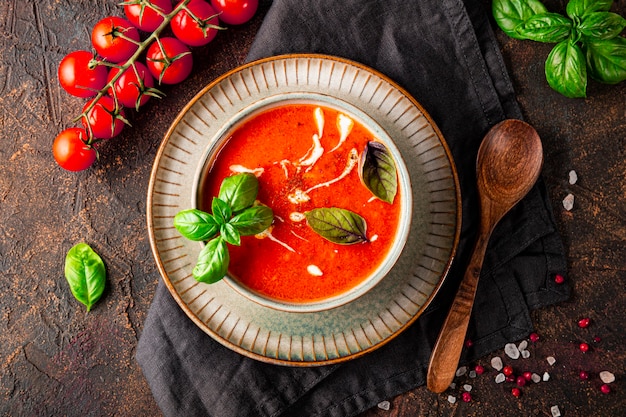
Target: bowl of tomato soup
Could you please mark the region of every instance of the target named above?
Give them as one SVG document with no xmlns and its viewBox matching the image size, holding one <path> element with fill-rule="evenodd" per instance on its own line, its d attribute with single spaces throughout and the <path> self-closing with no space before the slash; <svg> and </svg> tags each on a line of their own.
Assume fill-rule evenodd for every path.
<svg viewBox="0 0 626 417">
<path fill-rule="evenodd" d="M 210 212 L 212 199 L 218 195 L 221 182 L 226 177 L 244 172 L 255 174 L 259 183 L 257 201 L 270 207 L 275 215 L 272 224 L 263 234 L 241 237 L 241 246 L 229 245 L 230 263 L 225 281 L 235 290 L 253 302 L 276 309 L 299 312 L 313 312 L 335 308 L 358 298 L 376 286 L 393 268 L 405 245 L 411 224 L 412 195 L 410 178 L 404 161 L 393 141 L 377 123 L 355 107 L 327 96 L 309 93 L 305 94 L 280 94 L 258 102 L 235 115 L 211 141 L 197 182 L 198 208 Z M 362 239 L 356 243 L 342 244 L 331 241 L 319 234 L 309 225 L 305 214 L 320 208 L 348 210 L 364 219 Z M 379 198 L 367 187 L 360 173 L 368 145 L 383 149 L 393 162 L 397 182 L 394 196 L 389 202 Z"/>
</svg>

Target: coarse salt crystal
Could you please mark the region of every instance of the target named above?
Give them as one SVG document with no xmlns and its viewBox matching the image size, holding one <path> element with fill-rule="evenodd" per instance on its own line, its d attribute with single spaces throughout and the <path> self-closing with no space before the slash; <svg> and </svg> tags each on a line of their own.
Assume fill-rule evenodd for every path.
<svg viewBox="0 0 626 417">
<path fill-rule="evenodd" d="M 504 350 L 506 355 L 512 359 L 518 359 L 520 356 L 520 352 L 516 345 L 513 343 L 509 343 L 505 345 Z"/>
<path fill-rule="evenodd" d="M 572 185 L 576 183 L 578 179 L 577 174 L 575 171 L 576 170 L 571 170 L 568 175 L 569 179 L 569 184 L 573 184 Z"/>
<path fill-rule="evenodd" d="M 528 341 L 524 340 L 523 341 L 522 340 L 518 346 L 518 350 L 523 351 L 527 349 L 528 345 Z"/>
<path fill-rule="evenodd" d="M 561 415 L 559 407 L 555 405 L 551 407 L 550 411 L 553 417 L 560 417 Z"/>
<path fill-rule="evenodd" d="M 497 371 L 498 371 L 502 370 L 503 366 L 503 363 L 501 358 L 496 356 L 491 359 L 491 366 Z"/>
<path fill-rule="evenodd" d="M 388 411 L 390 410 L 390 402 L 386 400 L 384 401 L 383 401 L 378 404 L 378 408 L 379 408 L 383 410 Z"/>
<path fill-rule="evenodd" d="M 603 383 L 609 384 L 615 381 L 615 377 L 614 374 L 608 371 L 601 371 L 599 374 L 599 376 Z"/>
<path fill-rule="evenodd" d="M 449 403 L 453 404 L 456 403 L 456 399 L 457 400 L 455 396 L 451 395 L 449 395 L 447 399 Z"/>
<path fill-rule="evenodd" d="M 456 384 L 455 382 L 451 382 L 449 387 L 450 389 L 454 389 L 456 388 Z"/>
<path fill-rule="evenodd" d="M 530 351 L 526 350 L 521 350 L 523 351 L 520 351 L 522 358 L 526 359 L 530 357 L 531 355 Z"/>
<path fill-rule="evenodd" d="M 570 193 L 563 199 L 563 206 L 567 211 L 571 211 L 573 209 L 574 203 L 574 195 Z"/>
<path fill-rule="evenodd" d="M 542 381 L 546 382 L 547 381 L 550 379 L 550 376 L 548 372 L 544 372 L 542 379 Z"/>
<path fill-rule="evenodd" d="M 477 376 L 477 374 L 475 370 L 471 370 L 468 374 L 470 378 L 476 378 Z"/>
<path fill-rule="evenodd" d="M 498 373 L 495 378 L 495 381 L 498 385 L 506 380 L 506 376 L 502 373 Z"/>
<path fill-rule="evenodd" d="M 550 356 L 546 358 L 547 361 L 550 366 L 551 364 L 551 366 L 555 364 L 556 363 L 556 359 L 552 356 Z"/>
<path fill-rule="evenodd" d="M 468 392 L 470 392 L 472 389 L 472 385 L 468 384 L 464 384 L 463 387 L 464 390 Z"/>
<path fill-rule="evenodd" d="M 531 376 L 531 380 L 535 383 L 539 383 L 541 380 L 541 376 L 535 373 L 534 372 Z"/>
<path fill-rule="evenodd" d="M 455 375 L 458 377 L 465 375 L 467 372 L 467 367 L 463 366 L 458 368 Z"/>
</svg>

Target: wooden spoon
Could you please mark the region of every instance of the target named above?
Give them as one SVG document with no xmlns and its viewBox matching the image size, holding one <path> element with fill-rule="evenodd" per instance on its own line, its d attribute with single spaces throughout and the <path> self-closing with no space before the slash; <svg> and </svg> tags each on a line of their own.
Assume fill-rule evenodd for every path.
<svg viewBox="0 0 626 417">
<path fill-rule="evenodd" d="M 465 338 L 486 248 L 493 229 L 500 219 L 528 193 L 537 180 L 540 173 L 543 160 L 541 139 L 533 127 L 523 121 L 510 119 L 501 122 L 493 127 L 486 135 L 479 149 L 477 160 L 477 182 L 480 204 L 480 227 L 472 256 L 455 298 L 432 353 L 427 376 L 427 388 L 439 394 L 449 387 L 455 375 Z"/>
</svg>

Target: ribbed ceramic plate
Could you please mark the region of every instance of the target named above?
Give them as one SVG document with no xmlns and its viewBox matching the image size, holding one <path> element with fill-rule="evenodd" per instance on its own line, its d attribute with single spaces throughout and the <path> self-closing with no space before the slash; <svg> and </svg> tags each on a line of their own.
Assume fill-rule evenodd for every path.
<svg viewBox="0 0 626 417">
<path fill-rule="evenodd" d="M 458 181 L 451 155 L 439 131 L 420 105 L 395 83 L 381 74 L 357 63 L 334 57 L 315 55 L 286 55 L 257 61 L 233 70 L 211 83 L 186 106 L 169 129 L 158 151 L 149 183 L 147 217 L 151 245 L 157 265 L 167 287 L 184 312 L 204 331 L 219 342 L 240 353 L 266 362 L 289 365 L 310 366 L 332 363 L 350 359 L 382 346 L 408 326 L 422 313 L 439 288 L 451 264 L 459 239 L 461 211 Z M 381 282 L 359 298 L 333 309 L 314 312 L 287 311 L 258 304 L 236 291 L 224 280 L 212 285 L 196 282 L 191 273 L 203 243 L 189 241 L 182 237 L 173 226 L 174 215 L 180 210 L 197 207 L 198 181 L 212 144 L 253 109 L 294 99 L 326 103 L 357 116 L 372 129 L 391 138 L 406 163 L 412 189 L 413 217 L 406 245 L 396 264 Z"/>
</svg>

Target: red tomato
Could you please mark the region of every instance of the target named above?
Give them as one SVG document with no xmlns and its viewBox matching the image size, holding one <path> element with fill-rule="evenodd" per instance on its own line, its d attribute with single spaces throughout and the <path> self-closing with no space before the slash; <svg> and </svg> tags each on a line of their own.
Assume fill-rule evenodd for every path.
<svg viewBox="0 0 626 417">
<path fill-rule="evenodd" d="M 258 0 L 210 0 L 213 7 L 219 14 L 220 21 L 228 24 L 237 25 L 245 23 L 249 21 L 253 17 L 257 10 L 258 6 Z"/>
<path fill-rule="evenodd" d="M 84 129 L 73 127 L 63 131 L 54 139 L 52 150 L 54 158 L 60 167 L 70 171 L 80 171 L 89 168 L 94 162 L 97 156 L 97 152 L 92 146 L 87 144 L 87 134 Z"/>
<path fill-rule="evenodd" d="M 123 18 L 115 16 L 110 16 L 101 20 L 95 25 L 91 36 L 92 44 L 99 55 L 108 60 L 114 63 L 119 63 L 124 62 L 136 52 L 140 38 L 138 30 L 127 20 Z"/>
<path fill-rule="evenodd" d="M 125 115 L 123 109 L 118 106 L 116 108 L 115 101 L 110 97 L 103 95 L 88 113 L 87 117 L 83 116 L 82 121 L 83 125 L 87 131 L 91 131 L 94 138 L 108 139 L 114 137 L 121 133 L 124 126 Z M 91 99 L 83 109 L 84 113 L 95 99 Z"/>
<path fill-rule="evenodd" d="M 202 46 L 207 44 L 213 40 L 216 36 L 219 23 L 216 12 L 210 4 L 203 0 L 191 0 L 186 6 L 200 21 L 195 20 L 185 9 L 182 10 L 175 15 L 170 23 L 173 32 L 176 37 L 184 43 L 191 46 Z"/>
<path fill-rule="evenodd" d="M 111 87 L 107 93 L 112 97 L 116 97 L 123 106 L 137 109 L 151 98 L 147 93 L 150 88 L 154 87 L 154 79 L 145 65 L 140 62 L 136 62 L 125 70 L 115 82 L 114 86 L 115 96 Z M 108 83 L 120 72 L 120 68 L 113 68 L 110 72 L 108 78 Z"/>
<path fill-rule="evenodd" d="M 146 58 L 147 66 L 151 74 L 163 84 L 176 84 L 181 82 L 189 76 L 192 70 L 193 62 L 192 54 L 187 46 L 177 39 L 172 37 L 164 37 L 159 40 L 160 44 L 156 41 L 150 45 L 147 51 Z"/>
<path fill-rule="evenodd" d="M 58 72 L 58 76 L 60 84 L 69 94 L 78 97 L 86 98 L 95 96 L 99 90 L 105 86 L 107 78 L 107 67 L 100 65 L 90 68 L 90 63 L 93 58 L 93 53 L 86 51 L 74 51 L 64 57 L 59 65 Z"/>
<path fill-rule="evenodd" d="M 163 14 L 168 14 L 173 10 L 171 0 L 126 0 L 123 4 L 125 13 L 126 16 L 131 23 L 141 30 L 147 32 L 151 32 L 157 29 L 164 20 Z M 155 11 L 154 7 L 156 7 L 161 13 Z"/>
</svg>

